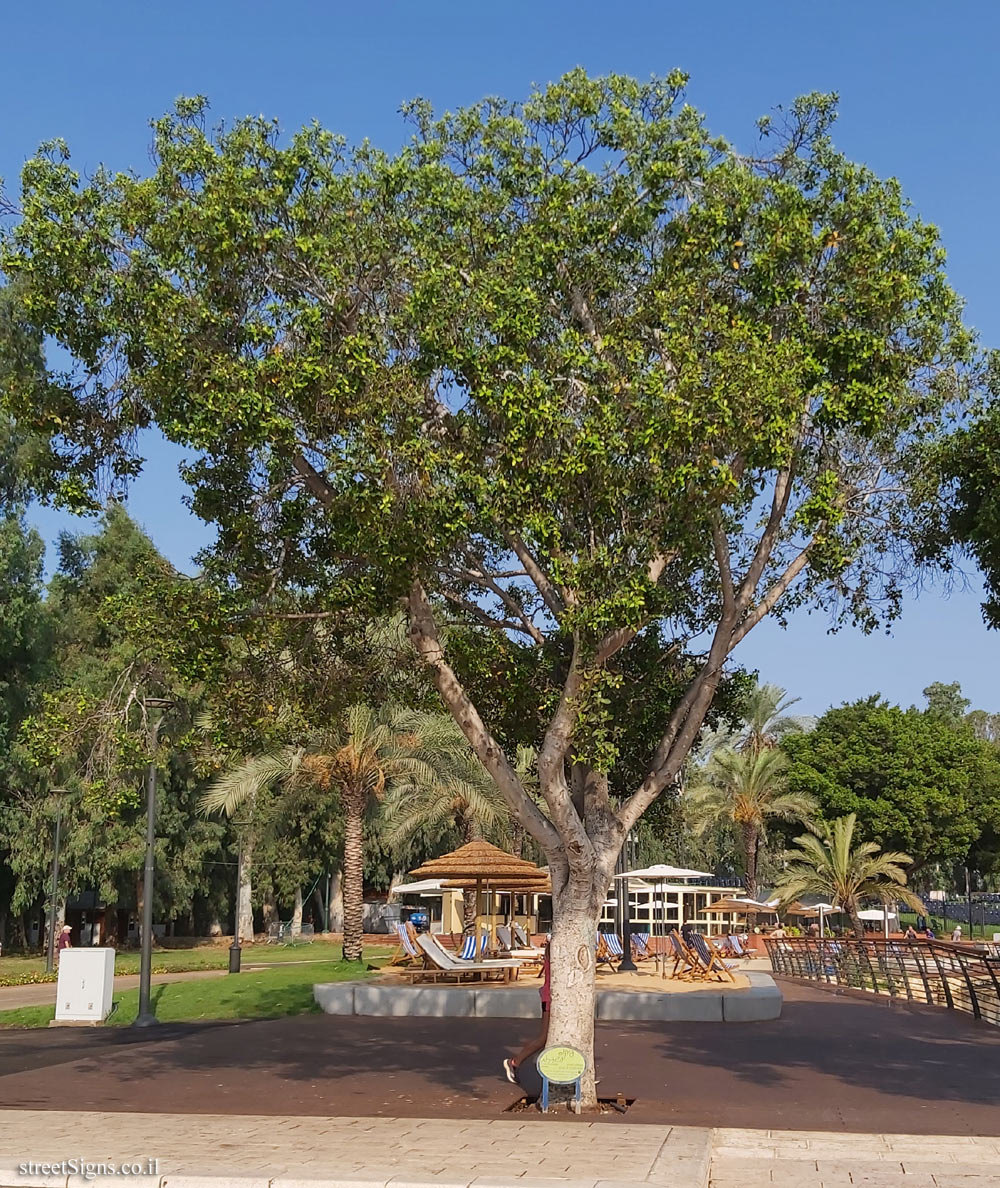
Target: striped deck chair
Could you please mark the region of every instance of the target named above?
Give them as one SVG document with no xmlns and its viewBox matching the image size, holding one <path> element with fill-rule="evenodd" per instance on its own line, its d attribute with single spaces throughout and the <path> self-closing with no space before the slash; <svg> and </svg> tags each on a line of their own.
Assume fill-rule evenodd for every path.
<svg viewBox="0 0 1000 1188">
<path fill-rule="evenodd" d="M 621 939 L 616 933 L 601 933 L 601 937 L 604 947 L 605 953 L 610 957 L 612 961 L 620 961 L 624 959 L 624 951 Z"/>
<path fill-rule="evenodd" d="M 670 931 L 667 938 L 669 945 L 668 953 L 664 957 L 664 967 L 668 957 L 672 954 L 674 958 L 674 964 L 669 976 L 684 980 L 690 980 L 697 976 L 701 976 L 699 964 L 693 954 L 689 952 L 680 935 L 675 929 Z"/>
<path fill-rule="evenodd" d="M 705 937 L 699 933 L 692 932 L 690 936 L 692 953 L 699 962 L 702 968 L 702 976 L 706 979 L 715 978 L 721 981 L 729 980 L 735 981 L 732 971 L 738 963 L 724 960 L 708 943 Z"/>
<path fill-rule="evenodd" d="M 470 961 L 474 959 L 476 954 L 476 939 L 474 935 L 470 934 L 465 936 L 462 949 L 457 955 L 460 960 Z M 488 937 L 484 932 L 481 938 L 481 950 L 484 955 L 487 949 Z"/>
<path fill-rule="evenodd" d="M 746 958 L 750 956 L 749 952 L 743 944 L 739 936 L 735 934 L 729 934 L 727 939 L 730 952 L 737 958 Z"/>
<path fill-rule="evenodd" d="M 597 932 L 595 942 L 595 954 L 596 964 L 598 967 L 604 964 L 614 968 L 613 963 L 615 959 L 613 954 L 605 942 L 608 934 Z"/>
<path fill-rule="evenodd" d="M 633 932 L 631 935 L 632 949 L 634 960 L 639 961 L 647 960 L 652 958 L 653 954 L 650 950 L 650 934 L 647 932 Z"/>
<path fill-rule="evenodd" d="M 395 928 L 398 939 L 398 947 L 389 963 L 391 965 L 410 965 L 414 963 L 422 963 L 422 955 L 416 944 L 416 934 L 413 926 L 407 923 L 396 923 Z"/>
</svg>

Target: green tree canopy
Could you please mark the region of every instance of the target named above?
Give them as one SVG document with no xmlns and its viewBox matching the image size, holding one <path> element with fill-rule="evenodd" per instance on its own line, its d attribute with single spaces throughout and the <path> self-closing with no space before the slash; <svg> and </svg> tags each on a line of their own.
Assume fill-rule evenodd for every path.
<svg viewBox="0 0 1000 1188">
<path fill-rule="evenodd" d="M 547 852 L 554 890 L 552 1038 L 592 1051 L 593 979 L 566 975 L 586 951 L 625 832 L 676 778 L 701 729 L 731 651 L 763 617 L 809 603 L 870 627 L 897 608 L 925 511 L 911 496 L 910 457 L 962 389 L 955 371 L 971 354 L 935 230 L 912 216 L 897 185 L 838 155 L 829 139 L 835 100 L 812 94 L 759 127 L 763 141 L 746 154 L 711 133 L 683 97 L 682 73 L 646 82 L 574 72 L 517 103 L 494 98 L 437 119 L 423 102 L 406 108 L 415 135 L 396 156 L 347 144 L 314 125 L 284 140 L 269 121 L 248 118 L 209 134 L 202 100 L 186 100 L 154 126 L 154 168 L 147 178 L 100 170 L 83 180 L 58 142 L 27 162 L 22 175 L 21 217 L 4 238 L 0 266 L 23 285 L 30 324 L 62 345 L 72 363 L 32 401 L 8 389 L 6 408 L 52 438 L 47 460 L 34 471 L 62 501 L 84 505 L 136 472 L 135 431 L 151 424 L 200 454 L 188 469 L 195 510 L 220 528 L 209 567 L 259 600 L 288 587 L 315 601 L 315 613 L 365 612 L 403 600 L 413 640 L 448 707 L 515 814 Z M 453 615 L 516 642 L 546 674 L 536 805 L 450 659 L 444 627 Z M 610 711 L 622 650 L 652 625 L 663 624 L 683 662 L 678 696 L 649 739 L 643 777 L 613 804 L 608 777 L 619 755 Z"/>
<path fill-rule="evenodd" d="M 826 711 L 811 733 L 790 736 L 781 744 L 790 760 L 788 787 L 814 795 L 827 819 L 855 813 L 866 837 L 887 848 L 910 853 L 917 866 L 964 859 L 985 829 L 996 826 L 1000 812 L 1000 765 L 994 745 L 976 738 L 972 731 L 934 713 L 900 709 L 875 696 Z"/>
</svg>

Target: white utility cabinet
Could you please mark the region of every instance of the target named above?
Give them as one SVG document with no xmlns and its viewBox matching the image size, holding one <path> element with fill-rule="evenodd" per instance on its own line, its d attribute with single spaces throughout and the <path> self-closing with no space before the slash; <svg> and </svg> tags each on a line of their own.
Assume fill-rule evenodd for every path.
<svg viewBox="0 0 1000 1188">
<path fill-rule="evenodd" d="M 110 1013 L 113 993 L 115 950 L 109 947 L 66 948 L 60 953 L 57 986 L 56 1021 L 101 1023 Z"/>
</svg>

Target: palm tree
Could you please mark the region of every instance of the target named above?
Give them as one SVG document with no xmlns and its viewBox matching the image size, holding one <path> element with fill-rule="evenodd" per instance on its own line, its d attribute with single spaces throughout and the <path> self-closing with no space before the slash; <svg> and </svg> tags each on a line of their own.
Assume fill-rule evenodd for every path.
<svg viewBox="0 0 1000 1188">
<path fill-rule="evenodd" d="M 784 735 L 810 728 L 813 722 L 813 718 L 797 715 L 788 715 L 787 710 L 801 698 L 789 698 L 785 690 L 774 684 L 756 685 L 747 699 L 743 717 L 743 728 L 736 732 L 735 745 L 737 749 L 755 755 L 762 751 L 776 747 Z"/>
<path fill-rule="evenodd" d="M 205 811 L 222 810 L 231 815 L 240 804 L 253 800 L 263 789 L 277 784 L 286 795 L 337 792 L 344 816 L 343 899 L 344 903 L 343 958 L 348 961 L 361 961 L 363 925 L 364 817 L 371 804 L 381 800 L 387 789 L 397 786 L 420 788 L 438 783 L 434 735 L 423 718 L 391 705 L 379 711 L 360 703 L 349 708 L 341 721 L 315 734 L 304 747 L 290 747 L 248 758 L 222 774 L 206 793 L 202 803 Z"/>
<path fill-rule="evenodd" d="M 688 792 L 696 833 L 700 834 L 711 825 L 720 822 L 728 822 L 736 827 L 744 857 L 744 885 L 748 896 L 755 899 L 757 895 L 757 874 L 760 845 L 766 836 L 768 819 L 773 818 L 806 821 L 817 811 L 817 803 L 810 795 L 788 791 L 786 776 L 788 761 L 784 753 L 777 749 L 743 750 L 724 745 L 715 751 L 704 767 L 696 769 Z"/>
<path fill-rule="evenodd" d="M 905 886 L 908 877 L 902 867 L 912 863 L 911 856 L 900 852 L 881 852 L 878 843 L 855 841 L 856 814 L 851 813 L 830 823 L 823 821 L 809 825 L 810 832 L 796 839 L 797 850 L 785 854 L 789 864 L 775 889 L 783 903 L 788 903 L 804 894 L 818 895 L 841 906 L 848 914 L 859 940 L 865 935 L 859 916 L 862 901 L 874 899 L 885 905 L 894 901 L 901 901 L 918 912 L 925 911 L 922 901 Z"/>
<path fill-rule="evenodd" d="M 385 799 L 382 814 L 386 842 L 397 855 L 404 853 L 408 844 L 422 831 L 437 832 L 454 829 L 465 843 L 485 837 L 502 845 L 509 844 L 510 812 L 494 782 L 482 766 L 452 716 L 444 714 L 424 714 L 417 717 L 427 746 L 435 751 L 439 758 L 436 768 L 437 782 L 414 785 L 398 784 Z M 463 922 L 466 932 L 474 928 L 476 913 L 476 890 L 465 890 L 463 901 Z"/>
</svg>

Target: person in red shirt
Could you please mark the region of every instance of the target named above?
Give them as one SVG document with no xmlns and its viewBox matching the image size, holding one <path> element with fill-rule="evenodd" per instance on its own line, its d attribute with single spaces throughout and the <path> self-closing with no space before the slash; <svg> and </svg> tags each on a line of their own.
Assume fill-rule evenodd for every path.
<svg viewBox="0 0 1000 1188">
<path fill-rule="evenodd" d="M 57 956 L 66 948 L 72 947 L 71 934 L 71 926 L 64 925 L 57 939 Z"/>
<path fill-rule="evenodd" d="M 540 991 L 542 1018 L 542 1028 L 539 1036 L 527 1042 L 516 1055 L 503 1061 L 503 1067 L 508 1080 L 512 1083 L 517 1083 L 517 1069 L 523 1062 L 544 1049 L 547 1043 L 549 1027 L 549 1013 L 551 998 L 550 942 L 545 942 L 542 971 L 543 981 Z"/>
</svg>

